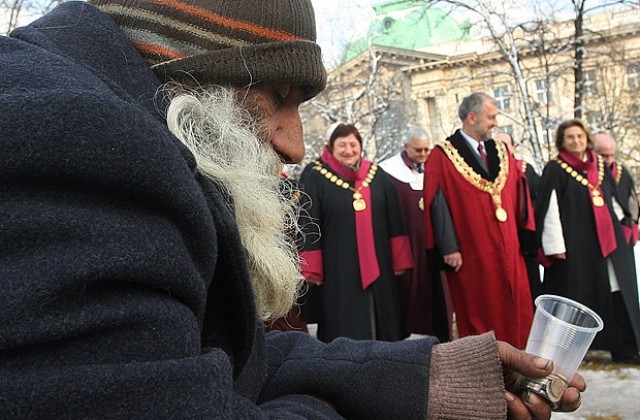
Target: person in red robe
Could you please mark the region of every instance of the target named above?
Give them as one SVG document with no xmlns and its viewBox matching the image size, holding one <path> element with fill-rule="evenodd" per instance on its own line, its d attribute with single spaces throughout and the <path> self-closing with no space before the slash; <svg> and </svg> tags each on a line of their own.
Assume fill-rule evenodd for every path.
<svg viewBox="0 0 640 420">
<path fill-rule="evenodd" d="M 497 125 L 498 108 L 494 99 L 484 93 L 473 93 L 462 101 L 457 113 L 462 121 L 462 128 L 433 150 L 427 162 L 424 181 L 424 196 L 426 231 L 426 246 L 433 262 L 439 262 L 447 271 L 447 279 L 460 337 L 494 330 L 496 336 L 520 349 L 525 347 L 533 316 L 527 271 L 518 236 L 519 229 L 535 230 L 533 212 L 524 209 L 521 179 L 514 159 L 503 144 L 497 145 L 491 138 L 492 131 Z M 526 213 L 526 221 L 521 217 Z"/>
<path fill-rule="evenodd" d="M 435 335 L 442 341 L 450 340 L 446 300 L 440 272 L 429 271 L 427 265 L 427 254 L 425 246 L 424 229 L 423 180 L 424 166 L 433 147 L 432 142 L 427 131 L 421 128 L 411 128 L 407 133 L 402 152 L 380 162 L 380 167 L 391 176 L 397 191 L 402 212 L 405 220 L 414 258 L 414 267 L 398 278 L 398 289 L 404 330 L 408 334 L 418 334 Z"/>
</svg>

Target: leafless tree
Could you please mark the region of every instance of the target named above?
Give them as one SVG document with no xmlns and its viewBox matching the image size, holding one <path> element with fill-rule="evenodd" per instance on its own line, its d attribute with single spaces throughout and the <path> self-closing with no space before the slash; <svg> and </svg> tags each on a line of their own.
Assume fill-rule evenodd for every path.
<svg viewBox="0 0 640 420">
<path fill-rule="evenodd" d="M 477 32 L 482 35 L 488 35 L 494 42 L 497 49 L 509 65 L 519 112 L 504 115 L 514 123 L 521 126 L 525 134 L 524 139 L 531 149 L 537 164 L 541 166 L 548 158 L 548 153 L 552 148 L 550 143 L 551 131 L 561 117 L 549 114 L 548 102 L 541 102 L 528 90 L 531 79 L 546 80 L 547 97 L 551 96 L 552 81 L 568 72 L 573 75 L 574 91 L 573 118 L 584 118 L 585 108 L 584 96 L 588 93 L 587 79 L 584 67 L 589 52 L 587 40 L 593 38 L 594 32 L 585 26 L 586 17 L 594 12 L 632 3 L 627 0 L 552 0 L 527 4 L 514 0 L 425 0 L 430 3 L 450 6 L 452 11 L 462 12 L 471 19 Z M 574 24 L 572 34 L 559 33 L 551 28 L 559 26 L 562 21 L 570 21 Z M 537 69 L 527 69 L 523 59 L 524 55 L 537 57 L 539 65 Z"/>
<path fill-rule="evenodd" d="M 0 12 L 5 13 L 5 20 L 1 20 L 0 34 L 8 34 L 17 27 L 35 18 L 45 14 L 56 6 L 65 0 L 0 0 Z"/>
<path fill-rule="evenodd" d="M 395 151 L 396 142 L 377 141 L 377 137 L 385 137 L 390 135 L 389 130 L 379 130 L 380 123 L 385 121 L 385 116 L 391 112 L 394 104 L 402 104 L 401 109 L 405 107 L 403 91 L 402 75 L 396 71 L 400 66 L 394 64 L 388 48 L 375 46 L 370 41 L 369 49 L 338 69 L 329 73 L 327 89 L 317 97 L 304 104 L 300 109 L 306 131 L 307 154 L 300 166 L 302 167 L 321 152 L 326 140 L 324 135 L 326 130 L 332 123 L 340 121 L 355 124 L 363 136 L 363 149 L 368 159 L 381 159 Z M 395 133 L 394 138 L 401 138 L 400 133 Z M 294 173 L 300 170 L 294 168 Z"/>
</svg>

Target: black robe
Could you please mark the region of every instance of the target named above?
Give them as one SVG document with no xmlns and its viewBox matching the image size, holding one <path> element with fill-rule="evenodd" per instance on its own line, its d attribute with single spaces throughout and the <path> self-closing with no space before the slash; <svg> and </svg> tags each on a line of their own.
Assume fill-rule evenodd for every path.
<svg viewBox="0 0 640 420">
<path fill-rule="evenodd" d="M 531 291 L 531 295 L 533 300 L 543 293 L 541 277 L 540 276 L 540 265 L 537 258 L 536 248 L 535 231 L 530 236 L 528 231 L 521 230 L 521 243 L 523 246 Z M 531 200 L 534 206 L 537 199 L 540 187 L 540 176 L 535 170 L 532 165 L 522 160 L 521 165 L 523 169 L 523 173 L 526 179 Z M 530 242 L 533 246 L 528 246 Z"/>
<path fill-rule="evenodd" d="M 590 196 L 587 188 L 578 182 L 563 170 L 557 162 L 551 160 L 545 167 L 542 176 L 536 211 L 538 232 L 540 237 L 544 229 L 544 218 L 548 209 L 552 191 L 556 190 L 564 240 L 566 247 L 567 260 L 554 260 L 553 264 L 545 269 L 543 285 L 543 292 L 564 296 L 577 301 L 593 309 L 604 320 L 604 329 L 598 333 L 591 348 L 614 351 L 618 350 L 613 295 L 611 291 L 606 260 L 602 255 L 596 231 Z M 638 300 L 638 287 L 630 249 L 625 243 L 622 226 L 613 212 L 613 201 L 615 194 L 615 184 L 610 172 L 606 169 L 601 187 L 608 208 L 612 216 L 617 246 L 615 250 L 609 257 L 612 262 L 635 337 L 636 345 L 640 345 L 640 312 Z"/>
<path fill-rule="evenodd" d="M 301 174 L 300 185 L 306 194 L 305 200 L 311 200 L 311 205 L 302 205 L 310 213 L 302 216 L 301 225 L 306 237 L 301 252 L 303 258 L 319 252 L 324 276 L 322 286 L 312 286 L 308 296 L 301 299 L 321 310 L 313 313 L 303 306 L 307 319 L 318 322 L 318 337 L 327 342 L 337 337 L 347 337 L 357 339 L 370 339 L 374 337 L 381 340 L 394 341 L 402 338 L 396 279 L 392 254 L 392 238 L 404 237 L 408 246 L 404 223 L 399 205 L 397 193 L 389 176 L 379 169 L 370 184 L 372 202 L 373 230 L 376 253 L 381 275 L 368 289 L 362 289 L 353 203 L 353 191 L 338 186 L 314 169 L 314 163 L 310 163 Z M 324 167 L 334 172 L 327 164 L 323 163 Z"/>
</svg>

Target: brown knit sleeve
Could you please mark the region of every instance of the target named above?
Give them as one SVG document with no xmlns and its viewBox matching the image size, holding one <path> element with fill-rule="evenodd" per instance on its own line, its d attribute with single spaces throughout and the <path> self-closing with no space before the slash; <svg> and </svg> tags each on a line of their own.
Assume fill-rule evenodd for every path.
<svg viewBox="0 0 640 420">
<path fill-rule="evenodd" d="M 500 360 L 498 355 L 497 344 L 493 333 L 486 333 L 481 335 L 467 337 L 447 343 L 434 346 L 431 357 L 428 400 L 428 419 L 506 419 L 507 409 L 505 398 L 505 389 Z"/>
</svg>

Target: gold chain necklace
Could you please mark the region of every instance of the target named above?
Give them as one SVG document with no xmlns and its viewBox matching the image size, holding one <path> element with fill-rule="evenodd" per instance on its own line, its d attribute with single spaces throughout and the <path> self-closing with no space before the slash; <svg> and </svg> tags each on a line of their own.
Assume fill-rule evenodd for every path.
<svg viewBox="0 0 640 420">
<path fill-rule="evenodd" d="M 344 180 L 324 167 L 322 165 L 318 160 L 314 160 L 314 168 L 329 181 L 344 189 L 349 189 L 353 191 L 353 203 L 352 203 L 354 210 L 358 212 L 366 210 L 366 203 L 361 192 L 362 189 L 368 187 L 374 178 L 378 168 L 377 164 L 372 163 L 367 175 L 361 185 L 356 189 L 349 185 L 348 181 Z"/>
<path fill-rule="evenodd" d="M 567 163 L 556 156 L 555 160 L 565 172 L 582 185 L 588 188 L 594 207 L 602 207 L 605 202 L 598 188 L 603 180 L 604 174 L 604 161 L 600 157 L 596 157 L 598 160 L 598 183 L 594 186 L 583 176 L 576 170 Z"/>
<path fill-rule="evenodd" d="M 501 193 L 507 181 L 509 170 L 508 160 L 505 161 L 506 154 L 503 146 L 496 144 L 499 160 L 499 171 L 495 181 L 491 182 L 483 178 L 468 165 L 450 141 L 445 141 L 441 147 L 452 163 L 457 171 L 463 176 L 465 180 L 475 187 L 489 194 L 493 201 L 496 209 L 495 212 L 496 219 L 501 222 L 505 222 L 508 218 L 508 213 L 502 206 Z"/>
<path fill-rule="evenodd" d="M 617 165 L 617 169 L 616 174 L 615 181 L 617 185 L 620 183 L 621 178 L 623 170 L 623 169 L 622 165 Z"/>
</svg>

